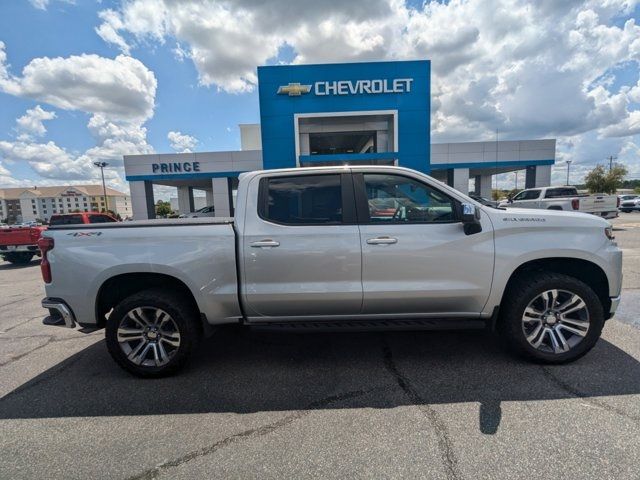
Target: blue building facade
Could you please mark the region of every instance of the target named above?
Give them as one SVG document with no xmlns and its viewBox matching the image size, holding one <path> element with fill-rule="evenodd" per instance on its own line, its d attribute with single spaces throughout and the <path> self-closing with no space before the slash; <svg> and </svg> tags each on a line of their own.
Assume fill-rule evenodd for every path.
<svg viewBox="0 0 640 480">
<path fill-rule="evenodd" d="M 430 61 L 381 62 L 337 64 L 272 66 L 258 67 L 258 86 L 259 90 L 263 164 L 265 169 L 323 164 L 364 162 L 375 163 L 385 160 L 424 172 L 429 172 L 430 144 Z M 332 140 L 343 148 L 313 149 L 314 134 L 319 143 L 326 145 Z M 360 151 L 366 136 L 360 132 L 368 132 L 376 141 L 364 151 Z M 310 146 L 305 145 L 305 124 L 311 130 Z M 370 127 L 374 123 L 383 124 L 383 128 Z"/>
</svg>

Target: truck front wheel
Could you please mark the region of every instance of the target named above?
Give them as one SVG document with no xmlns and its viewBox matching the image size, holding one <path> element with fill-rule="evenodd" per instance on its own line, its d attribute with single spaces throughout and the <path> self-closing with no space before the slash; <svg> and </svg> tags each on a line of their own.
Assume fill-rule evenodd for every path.
<svg viewBox="0 0 640 480">
<path fill-rule="evenodd" d="M 604 314 L 602 305 L 597 295 L 587 284 L 573 277 L 557 273 L 533 272 L 525 272 L 515 279 L 508 289 L 503 300 L 499 328 L 501 335 L 509 348 L 521 355 L 540 362 L 554 364 L 571 362 L 585 355 L 596 343 L 600 336 L 604 323 Z"/>
<path fill-rule="evenodd" d="M 106 326 L 106 341 L 109 352 L 115 361 L 125 370 L 139 377 L 163 377 L 174 373 L 184 366 L 195 349 L 201 336 L 198 320 L 198 312 L 188 300 L 182 296 L 159 289 L 150 289 L 129 296 L 117 305 L 110 314 Z"/>
</svg>

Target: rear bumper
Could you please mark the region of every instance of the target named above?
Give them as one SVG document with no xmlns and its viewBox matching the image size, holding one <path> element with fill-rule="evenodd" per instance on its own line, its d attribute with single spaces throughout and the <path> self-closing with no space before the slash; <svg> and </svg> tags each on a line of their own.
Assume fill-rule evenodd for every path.
<svg viewBox="0 0 640 480">
<path fill-rule="evenodd" d="M 611 298 L 610 316 L 613 316 L 615 313 L 618 307 L 620 302 L 621 297 L 619 294 L 619 296 Z"/>
<path fill-rule="evenodd" d="M 60 326 L 70 328 L 75 328 L 76 324 L 76 320 L 73 312 L 69 306 L 61 299 L 47 297 L 43 299 L 41 303 L 43 308 L 49 309 L 49 315 L 43 319 L 43 324 L 50 326 Z"/>
</svg>

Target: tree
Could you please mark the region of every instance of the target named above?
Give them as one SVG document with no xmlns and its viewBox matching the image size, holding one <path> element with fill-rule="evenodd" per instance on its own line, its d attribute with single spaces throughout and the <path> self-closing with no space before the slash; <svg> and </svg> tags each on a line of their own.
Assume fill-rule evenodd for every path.
<svg viewBox="0 0 640 480">
<path fill-rule="evenodd" d="M 159 200 L 156 204 L 156 215 L 161 217 L 165 217 L 170 214 L 172 213 L 171 205 L 170 202 Z"/>
<path fill-rule="evenodd" d="M 624 178 L 627 174 L 627 170 L 624 166 L 618 165 L 615 166 L 607 173 L 602 165 L 598 165 L 590 172 L 585 176 L 585 185 L 590 193 L 601 193 L 614 194 L 619 186 L 620 187 Z"/>
</svg>

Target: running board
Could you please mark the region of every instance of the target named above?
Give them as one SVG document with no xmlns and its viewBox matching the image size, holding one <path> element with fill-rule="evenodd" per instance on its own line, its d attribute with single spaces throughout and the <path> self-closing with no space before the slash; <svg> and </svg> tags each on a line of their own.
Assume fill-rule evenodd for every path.
<svg viewBox="0 0 640 480">
<path fill-rule="evenodd" d="M 444 319 L 418 319 L 396 320 L 351 320 L 301 321 L 259 322 L 245 323 L 244 325 L 256 330 L 273 330 L 289 332 L 349 332 L 372 331 L 406 331 L 429 330 L 453 330 L 484 329 L 488 326 L 486 319 L 469 319 L 448 318 Z"/>
</svg>

